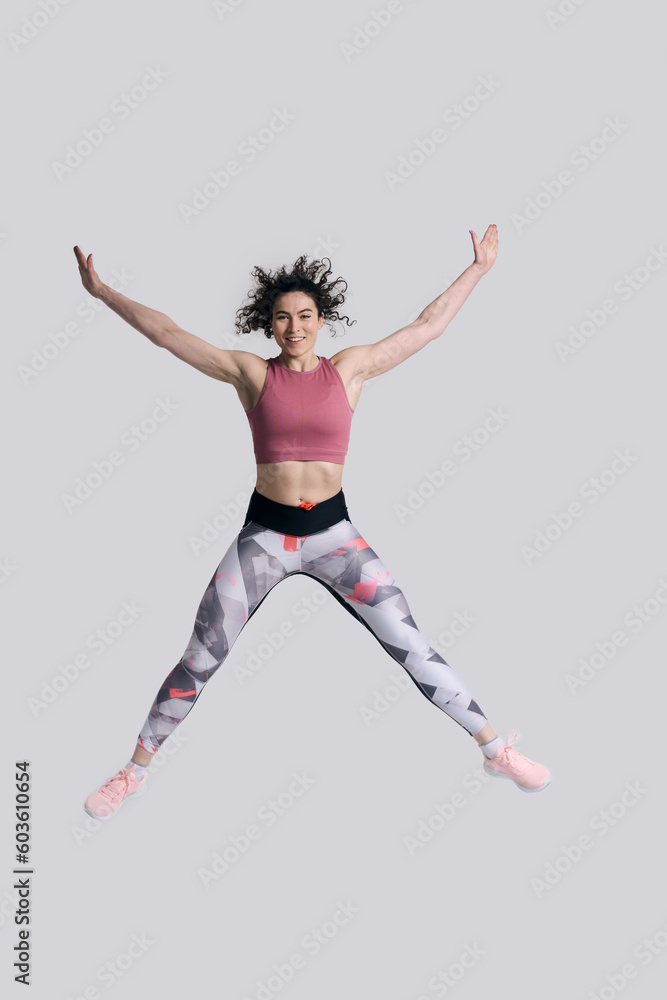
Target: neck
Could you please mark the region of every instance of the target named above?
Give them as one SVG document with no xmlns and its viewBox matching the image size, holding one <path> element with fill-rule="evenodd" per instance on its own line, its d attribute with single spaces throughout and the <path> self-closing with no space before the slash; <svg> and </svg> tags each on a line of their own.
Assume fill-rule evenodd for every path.
<svg viewBox="0 0 667 1000">
<path fill-rule="evenodd" d="M 311 351 L 308 355 L 304 355 L 297 358 L 288 356 L 285 356 L 283 352 L 278 356 L 278 360 L 282 365 L 295 371 L 310 371 L 317 367 L 319 363 L 319 358 Z"/>
</svg>

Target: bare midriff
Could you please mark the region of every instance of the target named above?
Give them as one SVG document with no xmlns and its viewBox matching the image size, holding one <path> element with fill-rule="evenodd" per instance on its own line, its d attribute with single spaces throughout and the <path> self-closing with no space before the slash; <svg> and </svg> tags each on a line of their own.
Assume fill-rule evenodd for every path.
<svg viewBox="0 0 667 1000">
<path fill-rule="evenodd" d="M 343 465 L 321 461 L 285 461 L 275 463 L 257 464 L 257 474 L 256 489 L 258 493 L 279 503 L 298 506 L 303 502 L 319 503 L 337 494 L 342 488 Z"/>
</svg>

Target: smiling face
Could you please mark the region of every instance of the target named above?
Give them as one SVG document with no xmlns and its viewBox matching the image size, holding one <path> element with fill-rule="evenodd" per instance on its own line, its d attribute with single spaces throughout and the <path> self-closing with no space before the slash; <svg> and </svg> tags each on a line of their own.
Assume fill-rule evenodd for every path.
<svg viewBox="0 0 667 1000">
<path fill-rule="evenodd" d="M 314 350 L 318 332 L 324 321 L 324 314 L 318 315 L 316 306 L 312 297 L 306 293 L 294 291 L 280 295 L 275 301 L 272 319 L 272 330 L 275 340 L 285 357 L 304 357 Z"/>
</svg>

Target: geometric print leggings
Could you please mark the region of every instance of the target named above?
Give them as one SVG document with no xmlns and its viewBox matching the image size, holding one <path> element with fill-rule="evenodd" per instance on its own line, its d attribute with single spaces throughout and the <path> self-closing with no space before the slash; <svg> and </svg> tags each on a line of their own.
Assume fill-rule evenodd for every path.
<svg viewBox="0 0 667 1000">
<path fill-rule="evenodd" d="M 391 657 L 404 667 L 423 694 L 474 737 L 489 721 L 453 669 L 430 645 L 418 629 L 405 598 L 389 571 L 347 517 L 325 529 L 303 536 L 286 534 L 263 526 L 251 520 L 245 524 L 224 555 L 210 581 L 198 609 L 192 635 L 182 658 L 164 680 L 137 740 L 147 752 L 156 753 L 189 712 L 209 680 L 226 659 L 241 630 L 276 584 L 298 572 L 318 580 L 344 608 L 371 631 Z"/>
</svg>

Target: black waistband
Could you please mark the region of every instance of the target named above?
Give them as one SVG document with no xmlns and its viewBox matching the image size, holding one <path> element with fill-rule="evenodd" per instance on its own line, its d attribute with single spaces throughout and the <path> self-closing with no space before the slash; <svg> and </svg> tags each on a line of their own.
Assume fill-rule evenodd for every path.
<svg viewBox="0 0 667 1000">
<path fill-rule="evenodd" d="M 264 496 L 253 489 L 243 526 L 252 521 L 272 530 L 294 535 L 306 535 L 323 530 L 344 519 L 350 520 L 342 488 L 335 496 L 317 503 L 309 509 L 297 506 L 282 504 Z"/>
</svg>

